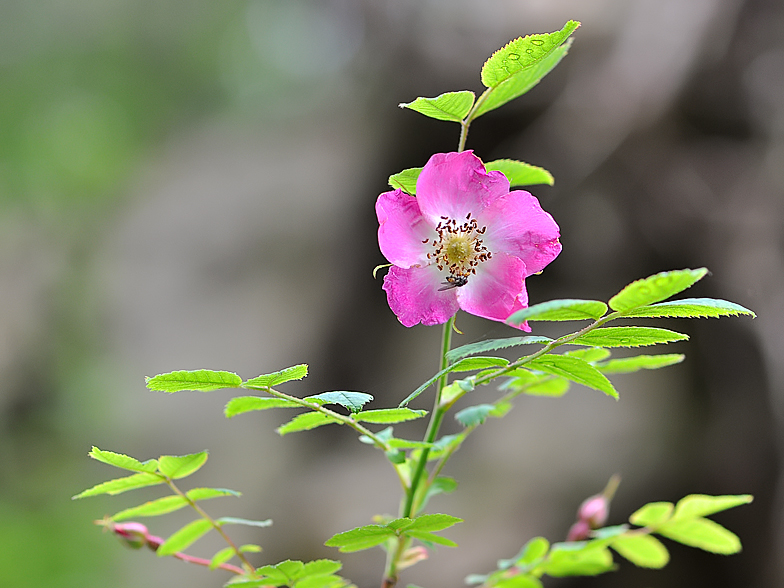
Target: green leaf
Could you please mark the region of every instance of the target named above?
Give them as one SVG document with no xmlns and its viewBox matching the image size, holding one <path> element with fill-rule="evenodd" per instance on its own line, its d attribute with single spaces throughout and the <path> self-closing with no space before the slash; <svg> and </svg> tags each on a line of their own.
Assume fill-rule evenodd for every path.
<svg viewBox="0 0 784 588">
<path fill-rule="evenodd" d="M 388 445 L 392 448 L 397 449 L 415 449 L 430 448 L 433 444 L 431 443 L 393 438 L 388 441 Z"/>
<path fill-rule="evenodd" d="M 728 555 L 741 551 L 741 542 L 735 534 L 712 520 L 698 517 L 681 520 L 670 520 L 655 530 L 658 534 L 683 544 L 701 549 L 713 553 Z"/>
<path fill-rule="evenodd" d="M 540 321 L 564 321 L 594 319 L 602 318 L 607 310 L 607 305 L 600 301 L 572 299 L 560 299 L 537 304 L 513 313 L 506 321 L 507 324 L 518 325 L 527 320 Z"/>
<path fill-rule="evenodd" d="M 337 404 L 343 406 L 353 413 L 359 412 L 365 404 L 373 400 L 373 396 L 369 394 L 359 392 L 339 391 L 334 391 L 330 392 L 326 392 L 313 396 L 308 397 L 304 400 L 313 401 L 317 401 L 324 404 Z"/>
<path fill-rule="evenodd" d="M 749 495 L 730 495 L 714 496 L 694 494 L 684 497 L 676 504 L 674 512 L 672 516 L 672 520 L 706 516 L 745 504 L 753 502 L 753 496 Z"/>
<path fill-rule="evenodd" d="M 617 294 L 610 299 L 609 305 L 613 310 L 623 312 L 630 311 L 637 308 L 662 301 L 690 287 L 709 272 L 705 267 L 694 270 L 688 269 L 663 272 L 634 282 L 626 286 Z"/>
<path fill-rule="evenodd" d="M 94 445 L 88 455 L 94 459 L 103 463 L 131 471 L 152 473 L 157 471 L 158 465 L 157 461 L 153 459 L 141 462 L 129 456 L 108 451 L 101 450 Z"/>
<path fill-rule="evenodd" d="M 396 531 L 386 526 L 378 525 L 368 525 L 337 534 L 330 538 L 325 544 L 325 546 L 332 547 L 338 547 L 340 552 L 354 552 L 370 548 L 381 544 L 388 539 L 396 536 Z"/>
<path fill-rule="evenodd" d="M 454 415 L 453 417 L 465 427 L 470 427 L 477 426 L 484 423 L 487 418 L 494 411 L 495 406 L 491 404 L 478 404 L 480 405 L 471 406 L 461 410 Z"/>
<path fill-rule="evenodd" d="M 226 496 L 241 497 L 241 493 L 233 490 L 222 488 L 194 488 L 186 493 L 186 496 L 191 500 L 196 501 Z"/>
<path fill-rule="evenodd" d="M 529 35 L 512 41 L 492 55 L 483 66 L 481 75 L 483 84 L 490 89 L 480 97 L 481 103 L 474 114 L 475 118 L 525 93 L 538 83 L 545 75 L 551 71 L 566 54 L 571 43 L 569 37 L 581 23 L 574 21 L 568 21 L 562 30 L 553 33 Z"/>
<path fill-rule="evenodd" d="M 688 339 L 687 335 L 661 328 L 628 326 L 630 327 L 605 327 L 592 330 L 570 341 L 571 344 L 605 347 L 635 347 L 662 344 Z"/>
<path fill-rule="evenodd" d="M 702 318 L 728 316 L 749 315 L 756 319 L 756 313 L 742 306 L 725 300 L 706 298 L 692 298 L 671 301 L 638 308 L 624 313 L 624 317 L 647 317 L 664 318 L 668 317 L 687 318 Z"/>
<path fill-rule="evenodd" d="M 409 168 L 402 171 L 389 177 L 388 182 L 390 186 L 396 189 L 400 189 L 411 195 L 416 195 L 416 186 L 418 178 L 423 168 L 421 167 L 416 168 Z"/>
<path fill-rule="evenodd" d="M 244 396 L 231 399 L 225 406 L 224 413 L 227 419 L 249 411 L 264 410 L 274 408 L 294 408 L 302 406 L 293 401 L 279 398 L 251 396 Z"/>
<path fill-rule="evenodd" d="M 315 575 L 303 577 L 295 583 L 294 588 L 341 588 L 350 583 L 348 581 L 336 575 L 330 575 Z"/>
<path fill-rule="evenodd" d="M 494 588 L 543 588 L 543 584 L 536 577 L 521 573 L 508 578 L 503 579 L 493 585 Z"/>
<path fill-rule="evenodd" d="M 239 551 L 243 553 L 249 553 L 247 552 L 256 553 L 261 552 L 262 548 L 258 545 L 254 544 L 246 544 L 239 547 Z"/>
<path fill-rule="evenodd" d="M 425 496 L 420 506 L 421 509 L 424 509 L 426 505 L 432 497 L 440 494 L 448 494 L 454 492 L 457 487 L 457 483 L 454 478 L 443 476 L 439 476 L 434 481 L 427 489 Z"/>
<path fill-rule="evenodd" d="M 96 485 L 72 497 L 74 499 L 78 499 L 103 494 L 115 495 L 135 489 L 164 483 L 164 478 L 157 474 L 146 472 L 141 472 L 127 477 L 110 480 Z"/>
<path fill-rule="evenodd" d="M 600 391 L 616 399 L 618 395 L 610 381 L 594 367 L 588 363 L 575 357 L 548 354 L 532 360 L 526 365 L 530 368 L 540 370 L 553 375 L 560 376 L 575 382 Z"/>
<path fill-rule="evenodd" d="M 209 570 L 215 570 L 222 564 L 231 559 L 234 555 L 234 549 L 231 547 L 227 547 L 217 552 L 211 559 L 209 566 Z"/>
<path fill-rule="evenodd" d="M 634 564 L 639 567 L 659 569 L 664 567 L 669 561 L 669 553 L 666 548 L 659 540 L 652 536 L 648 535 L 626 535 L 618 538 L 611 543 L 612 548 L 625 558 Z"/>
<path fill-rule="evenodd" d="M 299 364 L 273 373 L 261 375 L 246 381 L 242 383 L 242 387 L 253 389 L 266 389 L 290 381 L 301 380 L 308 375 L 308 366 L 305 364 Z"/>
<path fill-rule="evenodd" d="M 570 350 L 564 354 L 569 356 L 576 357 L 585 361 L 591 363 L 603 360 L 611 356 L 611 352 L 607 349 L 600 347 L 592 347 L 594 348 Z"/>
<path fill-rule="evenodd" d="M 216 522 L 221 525 L 226 524 L 236 524 L 248 526 L 259 527 L 267 527 L 272 525 L 273 523 L 271 519 L 261 520 L 262 521 L 233 517 L 222 517 L 216 520 Z"/>
<path fill-rule="evenodd" d="M 519 567 L 526 567 L 534 565 L 546 555 L 549 550 L 550 546 L 549 542 L 544 537 L 534 537 L 525 544 L 513 563 Z"/>
<path fill-rule="evenodd" d="M 463 372 L 487 369 L 488 368 L 495 368 L 504 367 L 510 363 L 508 359 L 496 357 L 469 357 L 460 360 L 452 365 L 449 369 L 450 372 Z"/>
<path fill-rule="evenodd" d="M 412 531 L 406 530 L 404 534 L 408 536 L 419 540 L 426 543 L 436 544 L 451 547 L 458 547 L 457 543 L 452 540 L 443 537 L 432 533 L 414 530 Z"/>
<path fill-rule="evenodd" d="M 612 555 L 609 549 L 591 547 L 590 543 L 579 542 L 553 544 L 548 561 L 542 566 L 545 573 L 553 577 L 576 576 L 593 576 L 612 570 L 614 566 Z"/>
<path fill-rule="evenodd" d="M 237 374 L 225 371 L 196 370 L 194 371 L 178 371 L 157 375 L 151 378 L 146 378 L 147 388 L 154 391 L 161 391 L 170 393 L 187 390 L 204 392 L 227 388 L 237 388 L 241 386 L 242 380 Z"/>
<path fill-rule="evenodd" d="M 451 515 L 441 514 L 425 514 L 414 518 L 412 524 L 406 528 L 406 532 L 413 530 L 431 532 L 444 530 L 459 523 L 463 522 L 463 519 Z"/>
<path fill-rule="evenodd" d="M 487 340 L 469 344 L 451 350 L 446 354 L 446 358 L 449 363 L 453 363 L 462 358 L 489 351 L 531 344 L 540 344 L 545 345 L 551 343 L 552 339 L 546 337 L 530 336 L 523 336 L 500 339 Z"/>
<path fill-rule="evenodd" d="M 561 377 L 552 377 L 547 379 L 534 383 L 525 387 L 523 391 L 526 395 L 538 396 L 561 397 L 570 389 L 570 381 Z"/>
<path fill-rule="evenodd" d="M 149 516 L 156 516 L 176 511 L 188 505 L 187 501 L 184 497 L 178 496 L 168 496 L 156 500 L 147 502 L 141 505 L 125 509 L 112 516 L 111 520 L 116 522 L 138 517 Z"/>
<path fill-rule="evenodd" d="M 162 556 L 171 555 L 183 551 L 209 531 L 212 527 L 211 523 L 204 519 L 198 519 L 186 525 L 169 537 L 157 550 L 157 555 Z"/>
<path fill-rule="evenodd" d="M 428 412 L 424 410 L 414 410 L 406 408 L 392 408 L 390 409 L 383 409 L 363 411 L 355 414 L 351 417 L 356 421 L 360 422 L 379 423 L 394 423 L 417 419 L 425 416 Z"/>
<path fill-rule="evenodd" d="M 321 559 L 309 562 L 304 565 L 303 571 L 303 575 L 324 575 L 333 574 L 339 571 L 342 567 L 342 563 L 338 561 L 326 559 Z"/>
<path fill-rule="evenodd" d="M 459 91 L 457 92 L 450 92 L 442 94 L 435 98 L 429 98 L 419 97 L 410 103 L 403 103 L 399 104 L 399 108 L 409 108 L 434 119 L 449 121 L 460 122 L 468 115 L 474 103 L 475 97 L 474 93 L 470 91 Z"/>
<path fill-rule="evenodd" d="M 655 529 L 666 521 L 671 517 L 674 507 L 673 503 L 667 502 L 653 502 L 645 505 L 636 511 L 630 516 L 629 520 L 632 524 Z"/>
<path fill-rule="evenodd" d="M 685 359 L 685 355 L 681 354 L 663 354 L 659 355 L 642 355 L 626 358 L 614 359 L 602 364 L 596 364 L 595 366 L 601 373 L 629 373 L 638 371 L 642 369 L 656 369 L 680 363 Z"/>
<path fill-rule="evenodd" d="M 161 456 L 159 459 L 159 469 L 162 474 L 172 479 L 180 479 L 190 475 L 202 467 L 208 458 L 208 451 L 203 451 L 198 453 L 182 456 Z"/>
<path fill-rule="evenodd" d="M 500 171 L 506 176 L 510 183 L 510 187 L 524 186 L 541 184 L 554 185 L 554 179 L 551 173 L 543 168 L 519 161 L 507 159 L 501 159 L 486 163 L 485 167 L 487 171 Z"/>
<path fill-rule="evenodd" d="M 319 412 L 309 412 L 296 416 L 291 420 L 277 428 L 276 430 L 281 436 L 289 433 L 308 430 L 331 423 L 339 423 L 337 419 L 329 415 Z"/>
</svg>

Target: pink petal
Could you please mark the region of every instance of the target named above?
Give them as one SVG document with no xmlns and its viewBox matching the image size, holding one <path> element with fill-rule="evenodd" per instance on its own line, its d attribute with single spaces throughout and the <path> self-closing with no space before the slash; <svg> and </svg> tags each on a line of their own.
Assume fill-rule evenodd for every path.
<svg viewBox="0 0 784 588">
<path fill-rule="evenodd" d="M 412 267 L 407 269 L 394 266 L 390 267 L 384 279 L 383 289 L 387 292 L 388 304 L 403 325 L 409 327 L 419 324 L 428 325 L 443 324 L 458 311 L 458 305 L 454 289 L 439 291 L 442 278 L 436 267 L 431 265 L 423 267 Z"/>
<path fill-rule="evenodd" d="M 428 238 L 433 239 L 436 235 L 434 229 L 421 214 L 417 199 L 399 190 L 383 193 L 378 198 L 376 204 L 376 212 L 379 223 L 378 238 L 381 251 L 388 261 L 400 267 L 406 268 L 416 265 L 426 265 L 428 261 L 426 256 L 428 251 L 432 249 L 432 245 L 428 246 L 422 242 Z"/>
<path fill-rule="evenodd" d="M 491 259 L 481 264 L 477 269 L 477 274 L 470 277 L 467 285 L 457 289 L 457 300 L 461 309 L 477 316 L 499 321 L 505 321 L 511 314 L 527 306 L 527 294 L 524 281 L 527 274 L 527 269 L 525 263 L 515 256 L 502 253 L 493 254 Z M 522 330 L 531 330 L 525 325 L 521 325 Z"/>
<path fill-rule="evenodd" d="M 527 191 L 514 191 L 494 201 L 478 216 L 479 224 L 487 226 L 485 245 L 493 252 L 504 252 L 521 258 L 525 263 L 527 270 L 526 276 L 539 272 L 561 252 L 561 245 L 558 240 L 560 233 L 558 226 L 550 215 L 542 209 L 537 199 Z"/>
<path fill-rule="evenodd" d="M 509 192 L 509 182 L 501 172 L 486 172 L 483 162 L 470 151 L 434 154 L 422 170 L 417 182 L 417 198 L 423 215 L 435 226 L 441 221 L 442 216 L 461 221 L 471 212 L 474 216 L 491 202 Z"/>
</svg>

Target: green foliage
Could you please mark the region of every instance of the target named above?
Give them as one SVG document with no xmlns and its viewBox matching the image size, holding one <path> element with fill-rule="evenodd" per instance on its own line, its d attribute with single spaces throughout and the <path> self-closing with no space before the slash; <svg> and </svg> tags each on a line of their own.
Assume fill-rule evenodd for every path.
<svg viewBox="0 0 784 588">
<path fill-rule="evenodd" d="M 669 553 L 664 545 L 654 537 L 649 535 L 634 535 L 629 534 L 619 538 L 612 543 L 612 548 L 616 551 L 623 557 L 639 567 L 660 569 L 668 563 L 670 558 Z"/>
<path fill-rule="evenodd" d="M 395 423 L 422 418 L 428 413 L 424 410 L 414 410 L 406 408 L 392 408 L 390 409 L 384 409 L 364 411 L 355 414 L 353 417 L 354 421 L 363 422 L 384 424 L 389 423 Z"/>
<path fill-rule="evenodd" d="M 242 386 L 242 379 L 235 373 L 223 371 L 202 370 L 186 371 L 182 370 L 158 375 L 146 379 L 148 389 L 155 391 L 161 391 L 170 393 L 188 390 L 206 392 L 226 388 L 236 388 Z"/>
<path fill-rule="evenodd" d="M 298 561 L 287 560 L 274 565 L 269 565 L 258 568 L 250 580 L 244 577 L 239 577 L 227 584 L 232 587 L 253 588 L 267 586 L 287 586 L 293 588 L 339 588 L 348 584 L 346 580 L 335 574 L 342 568 L 341 562 L 323 559 L 305 563 Z"/>
<path fill-rule="evenodd" d="M 571 43 L 570 35 L 581 25 L 577 21 L 568 21 L 562 30 L 553 33 L 529 35 L 512 41 L 494 53 L 484 64 L 481 74 L 482 82 L 488 89 L 477 102 L 473 116 L 475 118 L 520 96 L 532 88 L 548 73 L 555 67 L 566 54 Z"/>
<path fill-rule="evenodd" d="M 705 267 L 694 270 L 688 269 L 663 272 L 634 282 L 626 286 L 617 294 L 610 299 L 609 305 L 613 310 L 625 313 L 637 308 L 662 301 L 688 288 L 705 276 L 709 272 Z"/>
<path fill-rule="evenodd" d="M 235 524 L 256 527 L 267 527 L 272 525 L 272 519 L 260 520 L 262 521 L 233 517 L 222 517 L 216 520 L 219 525 L 230 524 Z"/>
<path fill-rule="evenodd" d="M 133 518 L 142 517 L 157 516 L 173 512 L 189 505 L 188 500 L 196 501 L 225 496 L 239 496 L 240 493 L 230 490 L 224 489 L 202 488 L 196 488 L 186 493 L 187 498 L 178 495 L 163 497 L 156 500 L 150 501 L 138 506 L 125 509 L 112 516 L 111 520 L 117 522 Z"/>
<path fill-rule="evenodd" d="M 648 327 L 605 327 L 594 329 L 571 340 L 570 343 L 598 347 L 636 347 L 667 343 L 688 339 L 687 335 L 664 329 Z"/>
<path fill-rule="evenodd" d="M 128 491 L 144 487 L 161 484 L 165 482 L 165 478 L 154 473 L 141 472 L 127 477 L 110 480 L 96 485 L 74 496 L 73 499 L 78 499 L 103 494 L 116 495 Z"/>
<path fill-rule="evenodd" d="M 500 171 L 506 176 L 510 183 L 510 187 L 518 187 L 541 184 L 554 185 L 554 179 L 551 173 L 545 169 L 520 161 L 505 159 L 501 159 L 486 163 L 485 167 L 487 171 Z"/>
<path fill-rule="evenodd" d="M 155 472 L 158 468 L 158 464 L 156 460 L 148 460 L 143 463 L 129 456 L 108 451 L 101 450 L 94 445 L 88 455 L 98 461 L 123 469 L 140 472 Z"/>
<path fill-rule="evenodd" d="M 556 355 L 550 354 L 534 359 L 528 363 L 527 367 L 565 378 L 593 389 L 599 390 L 612 397 L 618 399 L 618 395 L 612 384 L 605 376 L 589 363 L 578 358 L 564 355 Z"/>
<path fill-rule="evenodd" d="M 685 355 L 681 354 L 663 354 L 659 355 L 642 355 L 625 358 L 615 359 L 602 363 L 594 364 L 597 369 L 603 373 L 629 373 L 638 371 L 642 369 L 656 369 L 680 363 L 685 359 Z"/>
<path fill-rule="evenodd" d="M 265 389 L 295 380 L 300 380 L 306 377 L 308 373 L 308 366 L 305 364 L 299 364 L 273 373 L 261 375 L 243 382 L 241 387 L 253 389 Z"/>
<path fill-rule="evenodd" d="M 518 325 L 527 320 L 542 321 L 563 321 L 597 319 L 603 316 L 607 310 L 607 305 L 600 301 L 568 299 L 554 300 L 534 305 L 516 312 L 509 317 L 506 322 L 513 325 Z"/>
<path fill-rule="evenodd" d="M 159 471 L 164 475 L 172 479 L 178 479 L 186 477 L 190 475 L 202 467 L 208 458 L 208 451 L 203 451 L 198 453 L 182 456 L 161 456 L 159 460 Z"/>
<path fill-rule="evenodd" d="M 540 344 L 545 345 L 552 342 L 550 338 L 538 336 L 523 336 L 521 337 L 512 337 L 500 339 L 487 340 L 465 345 L 451 350 L 446 354 L 446 358 L 449 363 L 453 363 L 459 359 L 485 352 L 525 345 L 534 344 Z"/>
<path fill-rule="evenodd" d="M 703 318 L 710 317 L 717 318 L 723 316 L 737 316 L 743 314 L 757 317 L 754 312 L 739 305 L 725 300 L 705 298 L 693 298 L 670 301 L 634 309 L 623 314 L 627 317 L 678 318 Z"/>
<path fill-rule="evenodd" d="M 365 404 L 373 400 L 373 396 L 369 394 L 358 392 L 335 391 L 331 392 L 326 392 L 313 396 L 307 397 L 306 400 L 311 401 L 315 401 L 326 404 L 337 404 L 347 408 L 350 412 L 355 413 L 359 412 Z"/>
<path fill-rule="evenodd" d="M 360 527 L 334 535 L 324 544 L 329 547 L 338 547 L 340 552 L 353 552 L 371 548 L 385 543 L 387 540 L 401 536 L 406 536 L 418 539 L 426 543 L 434 543 L 447 546 L 457 546 L 453 541 L 434 534 L 434 532 L 444 530 L 462 521 L 458 517 L 442 514 L 425 514 L 413 519 L 404 517 L 393 520 L 384 525 L 374 524 Z"/>
<path fill-rule="evenodd" d="M 221 564 L 226 562 L 232 558 L 235 554 L 234 548 L 230 547 L 226 547 L 217 552 L 210 560 L 209 569 L 214 570 L 218 568 Z"/>
<path fill-rule="evenodd" d="M 302 413 L 278 428 L 276 430 L 281 436 L 289 433 L 308 430 L 331 423 L 340 423 L 338 419 L 330 415 L 319 412 Z"/>
<path fill-rule="evenodd" d="M 157 555 L 162 556 L 171 555 L 183 551 L 212 529 L 212 525 L 209 520 L 202 519 L 198 519 L 189 523 L 170 536 L 157 550 Z"/>
<path fill-rule="evenodd" d="M 434 119 L 449 121 L 460 122 L 468 115 L 475 101 L 475 96 L 473 92 L 469 91 L 459 91 L 457 92 L 450 92 L 442 94 L 435 98 L 427 98 L 419 97 L 411 103 L 401 103 L 398 107 L 405 108 L 409 108 Z"/>
<path fill-rule="evenodd" d="M 246 412 L 260 410 L 265 410 L 273 408 L 292 408 L 301 407 L 301 405 L 293 401 L 279 398 L 269 397 L 244 396 L 231 399 L 226 405 L 224 411 L 225 416 L 229 418 Z"/>
<path fill-rule="evenodd" d="M 463 409 L 455 414 L 453 417 L 465 427 L 473 427 L 484 423 L 488 416 L 490 416 L 496 410 L 496 406 L 492 404 L 479 404 Z"/>
<path fill-rule="evenodd" d="M 409 168 L 402 171 L 389 177 L 388 182 L 390 186 L 396 189 L 400 189 L 405 192 L 411 195 L 415 195 L 417 180 L 423 168 L 421 166 L 416 168 Z"/>
</svg>

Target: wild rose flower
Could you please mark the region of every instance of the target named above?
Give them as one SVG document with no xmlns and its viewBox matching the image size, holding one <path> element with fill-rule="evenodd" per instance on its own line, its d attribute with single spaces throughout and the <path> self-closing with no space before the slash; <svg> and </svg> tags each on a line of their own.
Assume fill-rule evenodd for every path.
<svg viewBox="0 0 784 588">
<path fill-rule="evenodd" d="M 528 306 L 525 278 L 540 271 L 561 252 L 558 226 L 549 214 L 542 210 L 537 199 L 526 191 L 509 191 L 509 182 L 502 172 L 487 172 L 481 160 L 470 151 L 434 154 L 423 169 L 418 179 L 416 197 L 397 190 L 381 194 L 375 204 L 379 225 L 379 246 L 384 255 L 392 264 L 383 281 L 390 307 L 404 326 L 443 324 L 460 309 L 475 315 L 502 322 L 515 312 Z M 521 329 L 531 330 L 524 324 Z"/>
</svg>

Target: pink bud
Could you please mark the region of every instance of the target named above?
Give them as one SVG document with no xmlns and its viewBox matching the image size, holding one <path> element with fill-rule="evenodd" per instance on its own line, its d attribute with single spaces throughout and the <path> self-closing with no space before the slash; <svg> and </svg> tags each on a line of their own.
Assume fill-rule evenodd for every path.
<svg viewBox="0 0 784 588">
<path fill-rule="evenodd" d="M 591 529 L 596 529 L 602 527 L 607 521 L 609 514 L 609 502 L 602 493 L 586 499 L 581 505 L 578 511 L 578 519 L 587 523 Z"/>
<path fill-rule="evenodd" d="M 405 551 L 398 565 L 398 569 L 402 570 L 428 558 L 429 554 L 426 548 L 422 546 L 415 546 Z"/>
<path fill-rule="evenodd" d="M 579 541 L 587 539 L 590 535 L 591 529 L 587 521 L 583 520 L 579 520 L 573 524 L 568 533 L 567 537 L 567 541 Z"/>
<path fill-rule="evenodd" d="M 139 549 L 147 544 L 148 532 L 146 526 L 140 523 L 132 522 L 127 523 L 120 523 L 112 525 L 110 528 L 128 547 L 135 549 Z"/>
</svg>

